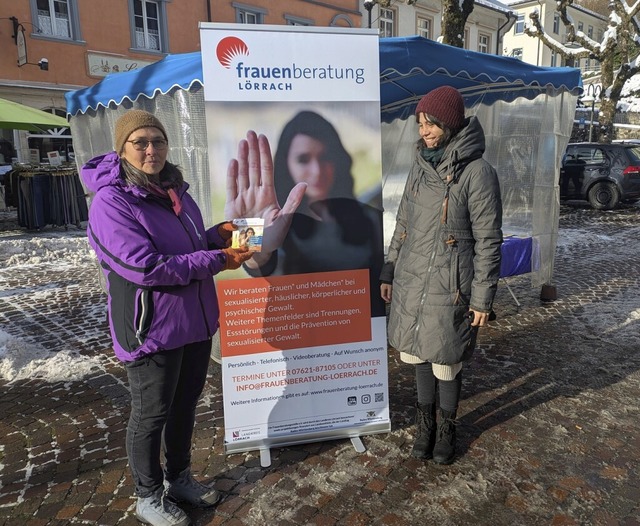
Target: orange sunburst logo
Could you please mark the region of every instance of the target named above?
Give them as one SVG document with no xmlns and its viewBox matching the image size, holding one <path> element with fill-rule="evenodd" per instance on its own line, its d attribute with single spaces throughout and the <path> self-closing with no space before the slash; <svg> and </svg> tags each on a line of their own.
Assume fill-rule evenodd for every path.
<svg viewBox="0 0 640 526">
<path fill-rule="evenodd" d="M 229 70 L 232 60 L 239 56 L 249 56 L 249 50 L 246 44 L 240 39 L 236 37 L 224 37 L 218 44 L 216 50 L 217 57 L 221 65 Z"/>
</svg>

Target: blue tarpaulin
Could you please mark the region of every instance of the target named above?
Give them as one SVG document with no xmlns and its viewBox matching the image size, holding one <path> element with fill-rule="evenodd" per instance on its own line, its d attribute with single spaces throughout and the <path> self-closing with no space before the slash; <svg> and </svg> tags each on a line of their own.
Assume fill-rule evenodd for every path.
<svg viewBox="0 0 640 526">
<path fill-rule="evenodd" d="M 500 277 L 502 278 L 530 273 L 532 269 L 532 251 L 533 247 L 532 238 L 526 237 L 506 236 L 501 246 L 501 251 L 502 257 L 501 262 Z"/>
<path fill-rule="evenodd" d="M 510 102 L 521 96 L 531 100 L 542 93 L 567 91 L 578 94 L 582 86 L 580 70 L 566 67 L 552 68 L 535 66 L 514 58 L 481 53 L 441 44 L 418 36 L 380 39 L 380 52 L 381 114 L 383 122 L 390 122 L 398 118 L 403 120 L 414 115 L 415 107 L 422 95 L 435 88 L 446 84 L 455 87 L 463 94 L 467 108 L 481 103 L 489 106 L 498 100 Z"/>
<path fill-rule="evenodd" d="M 168 93 L 174 86 L 187 90 L 195 83 L 202 85 L 203 81 L 202 63 L 200 51 L 191 53 L 168 55 L 164 59 L 136 70 L 108 75 L 101 81 L 90 87 L 66 93 L 67 114 L 73 116 L 79 113 L 84 113 L 91 109 L 96 111 L 100 106 L 109 107 L 119 106 L 125 98 L 133 101 L 142 96 L 151 98 L 160 93 Z"/>
</svg>

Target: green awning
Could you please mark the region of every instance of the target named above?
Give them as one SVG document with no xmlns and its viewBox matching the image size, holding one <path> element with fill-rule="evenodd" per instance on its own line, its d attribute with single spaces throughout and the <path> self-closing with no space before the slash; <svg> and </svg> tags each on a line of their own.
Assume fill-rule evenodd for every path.
<svg viewBox="0 0 640 526">
<path fill-rule="evenodd" d="M 0 98 L 0 128 L 9 129 L 15 129 L 33 131 L 41 131 L 52 128 L 56 128 L 69 127 L 68 122 L 63 118 L 47 112 L 8 100 Z"/>
</svg>

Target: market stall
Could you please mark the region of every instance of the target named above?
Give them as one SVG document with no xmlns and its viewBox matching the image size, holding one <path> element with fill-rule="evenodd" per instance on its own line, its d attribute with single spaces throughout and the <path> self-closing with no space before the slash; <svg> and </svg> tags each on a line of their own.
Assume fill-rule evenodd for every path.
<svg viewBox="0 0 640 526">
<path fill-rule="evenodd" d="M 541 68 L 510 58 L 473 52 L 440 44 L 420 37 L 380 38 L 380 71 L 383 162 L 383 199 L 386 242 L 391 237 L 395 214 L 411 159 L 411 149 L 417 134 L 413 114 L 415 106 L 422 95 L 435 87 L 448 84 L 457 87 L 463 95 L 468 114 L 476 114 L 484 126 L 487 138 L 486 158 L 497 168 L 503 196 L 505 235 L 525 240 L 527 264 L 517 267 L 522 271 L 528 270 L 533 287 L 551 283 L 558 225 L 559 203 L 557 176 L 561 156 L 570 136 L 576 102 L 581 89 L 580 71 L 572 68 Z M 94 86 L 67 94 L 67 112 L 72 131 L 78 166 L 94 155 L 112 149 L 112 132 L 116 119 L 129 108 L 140 108 L 156 113 L 165 125 L 172 140 L 169 157 L 190 175 L 191 191 L 200 204 L 206 222 L 213 224 L 213 216 L 202 86 L 202 66 L 200 53 L 175 54 L 139 70 L 109 76 Z M 515 257 L 522 259 L 524 253 L 518 252 Z"/>
<path fill-rule="evenodd" d="M 17 209 L 19 225 L 29 229 L 39 229 L 49 225 L 61 226 L 74 225 L 79 226 L 81 222 L 87 220 L 87 206 L 85 193 L 80 182 L 75 164 L 62 162 L 57 151 L 49 153 L 48 162 L 40 162 L 40 152 L 36 150 L 37 154 L 31 163 L 10 163 L 6 155 L 2 155 L 0 170 L 1 201 L 0 208 L 12 207 Z M 66 120 L 53 114 L 12 101 L 0 98 L 0 128 L 43 133 L 50 129 L 68 127 Z"/>
</svg>

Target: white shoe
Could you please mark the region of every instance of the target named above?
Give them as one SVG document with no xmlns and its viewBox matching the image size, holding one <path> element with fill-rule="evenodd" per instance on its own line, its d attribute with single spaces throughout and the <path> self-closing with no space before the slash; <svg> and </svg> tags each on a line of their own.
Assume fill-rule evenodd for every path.
<svg viewBox="0 0 640 526">
<path fill-rule="evenodd" d="M 138 498 L 136 506 L 136 515 L 137 519 L 146 524 L 153 526 L 188 526 L 192 523 L 186 513 L 172 502 L 166 498 L 164 490 L 160 490 L 148 497 L 142 498 Z"/>
<path fill-rule="evenodd" d="M 168 497 L 178 502 L 186 502 L 194 506 L 204 508 L 214 506 L 221 499 L 221 494 L 216 490 L 195 480 L 191 474 L 189 468 L 181 472 L 175 480 L 169 481 L 165 480 L 165 486 Z"/>
</svg>

